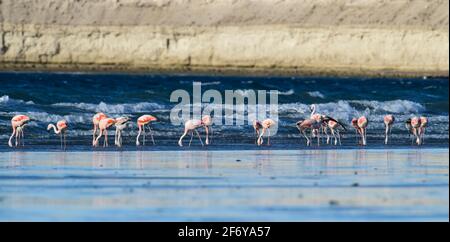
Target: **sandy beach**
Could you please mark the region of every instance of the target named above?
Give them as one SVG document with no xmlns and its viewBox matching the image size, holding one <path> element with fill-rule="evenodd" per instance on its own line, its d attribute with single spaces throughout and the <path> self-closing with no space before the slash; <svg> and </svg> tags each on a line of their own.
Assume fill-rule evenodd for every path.
<svg viewBox="0 0 450 242">
<path fill-rule="evenodd" d="M 385 150 L 298 150 L 211 151 L 139 152 L 0 152 L 0 221 L 213 221 L 412 221 L 448 221 L 449 207 L 449 149 L 403 149 Z"/>
<path fill-rule="evenodd" d="M 444 0 L 425 1 L 421 0 L 406 1 L 366 0 L 349 1 L 345 0 L 302 0 L 298 1 L 280 0 L 251 1 L 247 0 L 196 0 L 192 1 L 172 0 L 101 0 L 97 1 L 47 0 L 39 1 L 5 0 L 0 2 L 0 70 L 87 71 L 160 72 L 185 72 L 247 74 L 308 75 L 433 76 L 448 76 L 449 56 L 449 2 Z"/>
</svg>

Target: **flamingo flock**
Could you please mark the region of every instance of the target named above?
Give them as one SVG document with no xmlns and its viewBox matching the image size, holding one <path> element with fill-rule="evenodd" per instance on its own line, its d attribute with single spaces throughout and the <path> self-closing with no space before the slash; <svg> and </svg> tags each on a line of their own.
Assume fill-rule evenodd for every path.
<svg viewBox="0 0 450 242">
<path fill-rule="evenodd" d="M 320 146 L 322 138 L 326 138 L 326 144 L 341 145 L 342 133 L 347 131 L 346 125 L 334 118 L 316 112 L 316 105 L 310 105 L 311 114 L 307 119 L 303 119 L 296 122 L 296 127 L 305 139 L 307 146 L 311 146 L 314 139 L 317 141 L 317 146 Z M 126 116 L 115 118 L 110 118 L 105 114 L 100 112 L 95 114 L 92 119 L 93 126 L 92 143 L 92 147 L 98 147 L 101 139 L 103 138 L 103 147 L 108 147 L 108 129 L 115 127 L 114 144 L 118 147 L 123 147 L 122 133 L 132 119 Z M 189 147 L 195 135 L 199 138 L 200 143 L 202 146 L 211 144 L 213 119 L 208 114 L 198 119 L 187 120 L 184 124 L 184 131 L 178 141 L 178 145 L 182 147 L 184 137 L 190 134 Z M 428 125 L 428 118 L 422 116 L 420 117 L 412 117 L 405 121 L 405 126 L 412 140 L 412 144 L 423 145 L 425 140 L 425 132 Z M 15 147 L 24 146 L 24 129 L 26 125 L 35 120 L 25 115 L 16 115 L 11 119 L 12 133 L 8 141 L 9 147 Z M 276 121 L 272 119 L 266 119 L 261 121 L 257 120 L 252 121 L 255 134 L 255 145 L 262 146 L 264 142 L 264 136 L 267 135 L 267 145 L 270 146 L 271 129 L 277 125 Z M 142 115 L 137 120 L 138 133 L 136 139 L 136 146 L 141 146 L 141 135 L 142 137 L 142 145 L 146 145 L 146 130 L 148 129 L 153 146 L 156 144 L 151 126 L 152 122 L 158 121 L 157 118 L 151 115 Z M 355 129 L 358 145 L 367 146 L 367 131 L 369 124 L 369 119 L 365 116 L 352 118 L 350 125 Z M 69 128 L 69 123 L 65 120 L 61 120 L 54 124 L 48 124 L 47 130 L 52 130 L 55 134 L 60 136 L 60 143 L 61 149 L 65 150 L 67 146 L 66 135 Z M 385 126 L 384 139 L 384 144 L 388 145 L 389 141 L 396 118 L 391 114 L 384 116 L 383 122 Z M 206 136 L 204 143 L 198 129 L 204 128 Z"/>
</svg>

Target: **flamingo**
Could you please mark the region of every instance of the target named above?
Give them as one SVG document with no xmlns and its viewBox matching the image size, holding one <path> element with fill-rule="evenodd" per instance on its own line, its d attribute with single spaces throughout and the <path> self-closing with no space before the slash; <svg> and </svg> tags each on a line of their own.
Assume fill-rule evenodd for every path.
<svg viewBox="0 0 450 242">
<path fill-rule="evenodd" d="M 105 114 L 100 112 L 100 113 L 95 114 L 92 119 L 94 128 L 93 133 L 93 138 L 92 145 L 95 146 L 95 140 L 97 131 L 99 127 L 99 124 L 101 120 L 107 118 L 107 114 L 106 116 Z"/>
<path fill-rule="evenodd" d="M 56 123 L 56 127 L 54 124 L 49 124 L 47 128 L 47 130 L 49 130 L 53 129 L 55 134 L 59 134 L 60 135 L 61 143 L 61 149 L 66 149 L 66 132 L 68 128 L 68 124 L 66 120 L 61 120 Z"/>
<path fill-rule="evenodd" d="M 212 119 L 210 115 L 204 115 L 202 118 L 202 122 L 206 132 L 206 137 L 205 144 L 208 145 L 210 144 L 209 134 L 209 130 L 211 133 L 211 141 L 212 139 L 212 133 L 213 135 L 212 126 Z"/>
<path fill-rule="evenodd" d="M 341 140 L 341 136 L 339 128 L 341 128 L 344 130 L 342 131 L 347 131 L 346 126 L 341 123 L 337 121 L 333 120 L 329 120 L 327 123 L 327 127 L 330 129 L 331 133 L 334 138 L 334 145 L 337 145 L 339 142 L 339 145 L 342 145 Z M 329 144 L 329 138 L 328 133 L 326 133 L 327 137 L 327 144 Z"/>
<path fill-rule="evenodd" d="M 262 133 L 261 131 L 257 141 L 257 145 L 259 146 L 263 144 L 263 135 L 264 135 L 267 130 L 268 132 L 268 143 L 267 143 L 270 147 L 270 135 L 271 137 L 270 129 L 271 127 L 276 125 L 276 123 L 274 120 L 270 119 L 266 119 L 261 122 L 262 129 Z"/>
<path fill-rule="evenodd" d="M 365 116 L 361 116 L 361 117 L 352 119 L 352 126 L 356 129 L 357 133 L 361 135 L 362 141 L 362 145 L 365 146 L 367 145 L 367 135 L 366 131 L 368 124 L 369 121 L 368 120 Z"/>
<path fill-rule="evenodd" d="M 412 133 L 416 139 L 416 143 L 417 145 L 421 145 L 420 129 L 421 125 L 421 119 L 418 117 L 412 117 L 410 120 L 411 129 Z"/>
<path fill-rule="evenodd" d="M 424 142 L 425 136 L 424 138 L 425 134 L 425 131 L 428 125 L 428 118 L 423 116 L 420 117 L 420 122 L 419 133 L 421 140 L 421 144 L 425 143 Z"/>
<path fill-rule="evenodd" d="M 96 146 L 97 148 L 99 139 L 104 135 L 104 142 L 103 147 L 107 147 L 108 145 L 108 138 L 107 129 L 116 123 L 116 120 L 112 118 L 103 118 L 105 119 L 101 119 L 98 125 L 98 127 L 100 132 L 99 136 L 95 139 L 94 144 L 95 148 Z"/>
<path fill-rule="evenodd" d="M 16 147 L 20 145 L 20 141 L 22 141 L 22 146 L 24 146 L 24 139 L 23 141 L 24 135 L 23 130 L 26 125 L 31 121 L 30 117 L 29 117 L 25 115 L 17 115 L 12 118 L 11 123 L 13 131 L 12 134 L 9 139 L 8 144 L 11 147 L 15 146 Z M 12 140 L 14 136 L 15 138 L 15 145 L 12 144 Z"/>
<path fill-rule="evenodd" d="M 114 124 L 116 128 L 115 137 L 115 145 L 119 147 L 122 147 L 122 132 L 126 127 L 127 123 L 131 120 L 130 119 L 129 117 L 120 117 L 115 119 L 115 124 Z"/>
<path fill-rule="evenodd" d="M 322 121 L 331 117 L 328 117 L 328 116 L 316 113 L 316 108 L 317 108 L 315 104 L 312 104 L 310 107 L 311 114 L 310 115 L 310 119 L 313 119 L 317 121 L 318 122 L 322 123 L 322 127 L 320 127 L 317 129 L 312 129 L 311 131 L 313 135 L 313 136 L 320 135 L 317 133 L 322 132 L 326 135 L 327 139 L 326 141 L 329 145 L 330 137 L 327 130 L 329 127 L 327 122 L 322 122 Z"/>
<path fill-rule="evenodd" d="M 317 118 L 319 119 L 313 118 L 314 117 L 305 120 L 301 120 L 296 123 L 296 125 L 300 132 L 305 138 L 307 141 L 307 146 L 308 146 L 312 145 L 310 140 L 306 134 L 306 130 L 310 129 L 311 131 L 312 136 L 316 131 L 317 143 L 319 147 L 320 145 L 320 134 L 319 130 L 324 127 L 324 124 L 328 124 L 329 123 L 334 122 L 341 125 L 343 127 L 345 127 L 336 120 L 330 117 L 322 115 L 321 115 Z"/>
<path fill-rule="evenodd" d="M 260 135 L 260 130 L 263 128 L 261 122 L 257 120 L 254 120 L 253 123 L 253 127 L 255 131 L 255 144 L 257 144 L 259 135 Z"/>
<path fill-rule="evenodd" d="M 147 124 L 149 129 L 152 140 L 154 146 L 155 144 L 154 138 L 153 136 L 153 132 L 150 126 L 150 123 L 157 120 L 158 119 L 151 115 L 144 115 L 140 117 L 139 117 L 137 121 L 137 123 L 139 130 L 136 140 L 136 146 L 140 146 L 139 138 L 143 132 L 143 145 L 145 145 L 145 139 L 146 135 L 145 128 Z"/>
<path fill-rule="evenodd" d="M 185 136 L 189 133 L 191 134 L 191 139 L 189 143 L 189 147 L 190 146 L 192 141 L 193 135 L 193 134 L 195 131 L 203 147 L 204 145 L 199 133 L 198 134 L 197 128 L 199 128 L 206 125 L 204 125 L 202 120 L 189 120 L 185 122 L 184 132 L 180 138 L 178 142 L 179 146 L 181 147 L 183 146 L 182 141 Z"/>
<path fill-rule="evenodd" d="M 411 144 L 415 143 L 414 142 L 414 130 L 411 123 L 412 121 L 412 119 L 410 118 L 405 121 L 405 126 L 408 131 L 409 136 L 411 139 L 411 135 L 413 136 L 411 140 Z"/>
<path fill-rule="evenodd" d="M 385 145 L 387 145 L 389 140 L 389 135 L 391 134 L 392 128 L 393 125 L 395 121 L 395 117 L 392 115 L 387 115 L 384 117 L 385 131 Z"/>
</svg>

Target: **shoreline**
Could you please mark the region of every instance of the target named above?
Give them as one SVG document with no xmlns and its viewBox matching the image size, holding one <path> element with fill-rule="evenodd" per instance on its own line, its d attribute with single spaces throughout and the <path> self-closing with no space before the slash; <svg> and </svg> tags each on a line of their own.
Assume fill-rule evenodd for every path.
<svg viewBox="0 0 450 242">
<path fill-rule="evenodd" d="M 267 76 L 280 77 L 337 77 L 344 78 L 348 77 L 390 78 L 426 78 L 430 79 L 437 78 L 449 78 L 449 71 L 428 72 L 418 71 L 409 71 L 387 70 L 380 71 L 366 70 L 352 70 L 348 69 L 336 70 L 320 70 L 313 68 L 302 68 L 266 69 L 226 67 L 221 68 L 217 67 L 194 67 L 196 66 L 173 68 L 167 69 L 155 67 L 145 67 L 130 69 L 126 67 L 120 67 L 113 65 L 99 65 L 92 67 L 88 64 L 84 65 L 74 64 L 63 65 L 59 64 L 52 65 L 31 63 L 26 64 L 4 63 L 0 63 L 0 72 L 6 73 L 10 72 L 17 73 L 41 73 L 94 74 L 149 75 L 170 75 L 181 76 L 185 75 L 204 76 L 220 76 L 227 77 L 232 76 L 255 77 L 263 77 Z"/>
</svg>

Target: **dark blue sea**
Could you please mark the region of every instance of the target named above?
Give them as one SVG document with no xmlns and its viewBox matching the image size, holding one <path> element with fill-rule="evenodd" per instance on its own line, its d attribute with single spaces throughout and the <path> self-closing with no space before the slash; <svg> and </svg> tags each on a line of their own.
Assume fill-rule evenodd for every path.
<svg viewBox="0 0 450 242">
<path fill-rule="evenodd" d="M 177 141 L 183 130 L 183 126 L 173 126 L 170 121 L 170 110 L 179 103 L 170 102 L 170 95 L 174 90 L 183 89 L 192 95 L 192 82 L 202 82 L 202 92 L 211 89 L 217 90 L 224 95 L 225 90 L 240 90 L 244 92 L 251 90 L 279 90 L 278 103 L 279 127 L 277 135 L 271 138 L 272 146 L 262 149 L 307 149 L 305 142 L 294 125 L 299 119 L 310 117 L 309 104 L 316 104 L 320 113 L 334 117 L 347 125 L 349 131 L 345 133 L 341 146 L 322 145 L 321 149 L 358 148 L 355 133 L 350 124 L 351 118 L 366 114 L 370 121 L 368 132 L 368 148 L 387 148 L 383 145 L 384 133 L 383 117 L 387 114 L 394 114 L 397 120 L 393 129 L 391 144 L 387 147 L 396 148 L 413 147 L 404 123 L 406 119 L 416 115 L 427 116 L 430 124 L 427 130 L 424 147 L 449 147 L 449 78 L 379 78 L 291 77 L 212 76 L 188 75 L 140 74 L 42 73 L 0 72 L 0 151 L 13 151 L 6 144 L 11 133 L 10 120 L 15 114 L 25 114 L 37 120 L 25 128 L 25 150 L 47 151 L 59 149 L 59 137 L 45 130 L 48 124 L 65 118 L 69 123 L 70 129 L 68 133 L 68 150 L 91 150 L 92 128 L 92 116 L 97 112 L 105 112 L 109 117 L 129 116 L 134 120 L 124 132 L 124 150 L 136 150 L 135 143 L 137 128 L 135 121 L 141 114 L 152 114 L 160 120 L 152 125 L 155 134 L 156 146 L 149 144 L 139 149 L 152 150 L 177 150 L 190 148 L 177 146 Z M 236 126 L 214 125 L 213 143 L 208 147 L 201 147 L 195 138 L 191 149 L 256 149 L 253 130 L 250 124 Z M 114 146 L 105 150 L 117 150 Z M 109 144 L 114 144 L 112 135 Z"/>
</svg>

